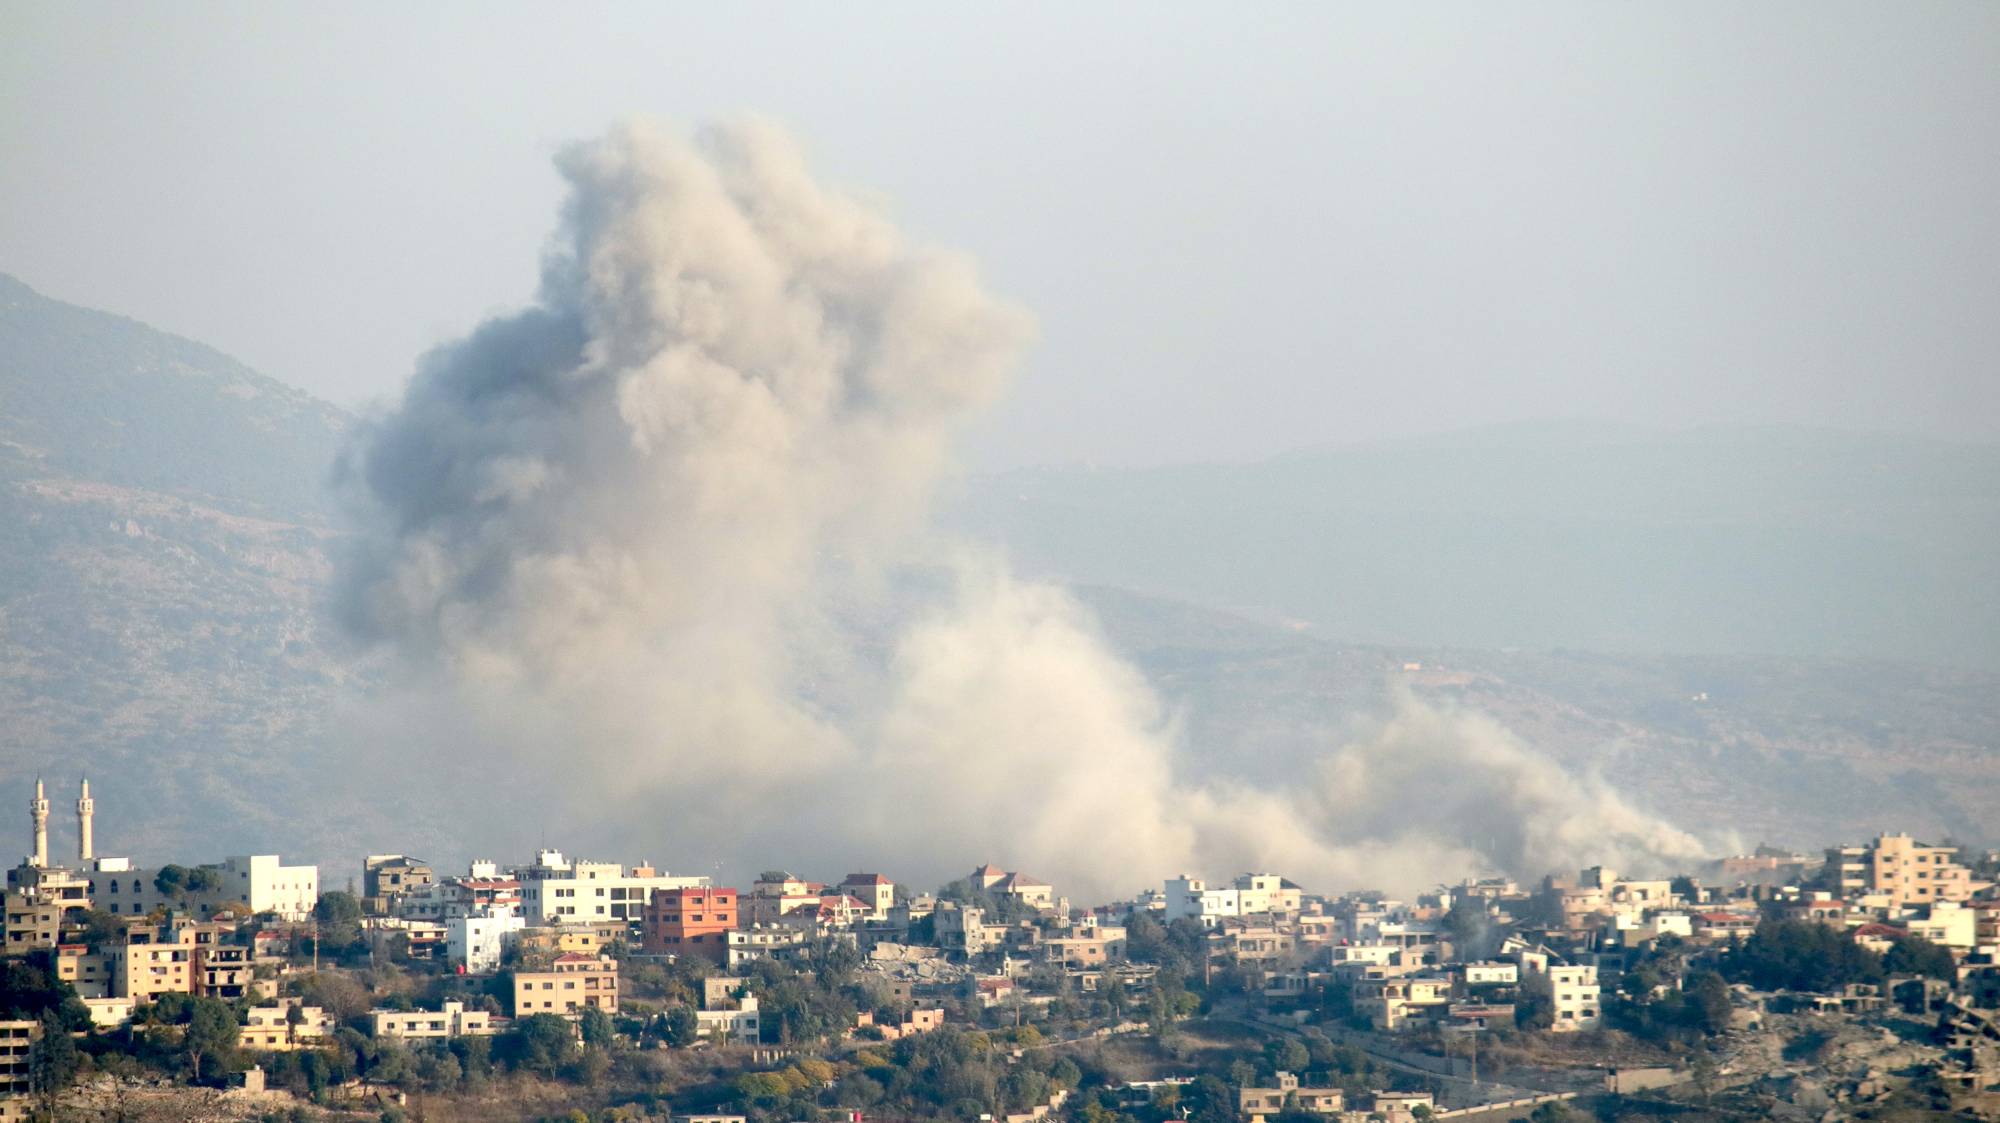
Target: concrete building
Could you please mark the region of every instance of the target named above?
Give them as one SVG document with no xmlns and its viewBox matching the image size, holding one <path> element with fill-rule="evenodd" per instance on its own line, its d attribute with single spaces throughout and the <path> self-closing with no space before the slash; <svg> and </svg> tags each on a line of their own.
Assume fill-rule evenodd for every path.
<svg viewBox="0 0 2000 1123">
<path fill-rule="evenodd" d="M 1017 871 L 1005 871 L 987 862 L 976 868 L 966 879 L 973 885 L 995 895 L 1012 897 L 1035 909 L 1045 909 L 1055 907 L 1054 887 L 1036 878 Z"/>
<path fill-rule="evenodd" d="M 895 901 L 895 884 L 883 875 L 872 873 L 855 873 L 847 876 L 837 888 L 843 893 L 860 900 L 869 907 L 868 919 L 872 921 L 886 921 Z"/>
<path fill-rule="evenodd" d="M 641 922 L 648 902 L 654 892 L 707 886 L 710 880 L 704 876 L 670 876 L 643 863 L 628 870 L 617 863 L 567 861 L 559 850 L 539 850 L 535 864 L 519 870 L 522 912 L 531 925 L 585 923 L 617 920 L 635 924 Z"/>
<path fill-rule="evenodd" d="M 468 974 L 484 974 L 500 969 L 507 939 L 527 926 L 524 918 L 512 910 L 475 915 L 454 917 L 444 921 L 446 954 L 452 964 L 463 967 Z"/>
<path fill-rule="evenodd" d="M 374 1036 L 378 1038 L 395 1037 L 405 1039 L 447 1039 L 465 1036 L 482 1036 L 496 1033 L 490 1014 L 484 1011 L 467 1009 L 461 1001 L 447 1000 L 439 1012 L 375 1010 L 371 1012 Z"/>
<path fill-rule="evenodd" d="M 975 906 L 962 906 L 949 901 L 941 902 L 932 914 L 935 938 L 938 946 L 947 950 L 961 952 L 969 956 L 976 956 L 1003 945 L 1007 931 L 1004 926 L 986 924 L 984 918 L 984 910 Z"/>
<path fill-rule="evenodd" d="M 389 911 L 398 897 L 434 882 L 434 872 L 428 864 L 406 855 L 399 854 L 367 855 L 364 859 L 362 891 L 364 908 L 370 911 Z"/>
<path fill-rule="evenodd" d="M 0 1118 L 27 1119 L 26 1096 L 31 1088 L 31 1058 L 35 1042 L 40 1032 L 39 1022 L 34 1020 L 0 1020 L 0 1103 L 7 1106 L 0 1110 Z M 19 1112 L 5 1113 L 17 1108 Z"/>
<path fill-rule="evenodd" d="M 734 888 L 711 888 L 705 886 L 668 888 L 656 891 L 643 912 L 644 948 L 653 954 L 689 954 L 723 964 L 728 958 L 728 933 L 739 926 L 738 895 Z"/>
<path fill-rule="evenodd" d="M 728 1008 L 698 1010 L 696 1014 L 700 1036 L 713 1040 L 719 1037 L 722 1044 L 753 1045 L 759 1042 L 761 1023 L 757 998 L 747 995 L 734 1000 Z"/>
<path fill-rule="evenodd" d="M 1906 834 L 1884 834 L 1866 845 L 1830 848 L 1826 851 L 1828 880 L 1843 898 L 1883 894 L 1896 909 L 1938 901 L 1964 902 L 1976 889 L 1969 870 L 1955 862 L 1956 847 L 1922 845 Z"/>
<path fill-rule="evenodd" d="M 1974 948 L 1978 942 L 1979 919 L 1981 911 L 1950 900 L 1932 902 L 1923 917 L 1907 919 L 1905 926 L 1909 934 L 1961 952 Z"/>
<path fill-rule="evenodd" d="M 1554 1013 L 1551 1029 L 1555 1032 L 1572 1032 L 1596 1027 L 1600 1021 L 1600 991 L 1597 966 L 1592 965 L 1578 966 L 1551 964 L 1546 972 L 1551 991 Z"/>
<path fill-rule="evenodd" d="M 318 1048 L 333 1031 L 335 1020 L 320 1007 L 303 1005 L 299 998 L 287 998 L 275 1005 L 252 1007 L 245 1011 L 245 1021 L 239 1032 L 239 1047 L 253 1051 L 288 1051 Z"/>
<path fill-rule="evenodd" d="M 183 897 L 161 893 L 157 883 L 159 869 L 133 868 L 101 858 L 89 876 L 89 895 L 101 908 L 116 915 L 138 916 L 185 905 L 210 913 L 232 910 L 297 922 L 309 919 L 318 900 L 319 883 L 316 865 L 285 865 L 278 855 L 229 856 L 222 863 L 204 868 L 214 871 L 217 888 Z"/>
<path fill-rule="evenodd" d="M 594 956 L 573 953 L 558 956 L 548 971 L 516 972 L 514 998 L 515 1017 L 523 1017 L 540 1013 L 553 1013 L 574 1018 L 585 1008 L 596 1008 L 615 1015 L 619 1008 L 619 963 L 608 956 Z"/>
<path fill-rule="evenodd" d="M 1163 920 L 1167 922 L 1184 918 L 1197 920 L 1207 926 L 1224 917 L 1298 913 L 1302 903 L 1302 891 L 1278 875 L 1265 873 L 1245 873 L 1225 886 L 1210 887 L 1201 879 L 1187 874 L 1165 881 Z"/>
<path fill-rule="evenodd" d="M 735 929 L 725 933 L 727 950 L 726 967 L 732 971 L 755 961 L 768 958 L 782 960 L 801 957 L 808 948 L 809 933 L 802 929 L 789 926 L 764 928 Z"/>
<path fill-rule="evenodd" d="M 1300 1109 L 1326 1115 L 1340 1115 L 1344 1110 L 1344 1093 L 1339 1088 L 1315 1088 L 1301 1087 L 1298 1078 L 1290 1072 L 1279 1071 L 1275 1075 L 1275 1087 L 1243 1087 L 1238 1091 L 1239 1112 L 1253 1123 L 1279 1115 L 1290 1103 Z"/>
</svg>

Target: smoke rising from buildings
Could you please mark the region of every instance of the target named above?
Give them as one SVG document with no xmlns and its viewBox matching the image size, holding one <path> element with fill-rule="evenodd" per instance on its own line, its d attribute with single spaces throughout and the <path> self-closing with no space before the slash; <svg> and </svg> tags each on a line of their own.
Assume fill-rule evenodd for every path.
<svg viewBox="0 0 2000 1123">
<path fill-rule="evenodd" d="M 622 824 L 626 847 L 671 846 L 683 866 L 752 851 L 840 865 L 892 860 L 928 864 L 903 876 L 941 876 L 989 856 L 1087 893 L 1127 891 L 1163 873 L 1266 867 L 1321 884 L 1410 886 L 1486 867 L 1527 875 L 1588 860 L 1639 867 L 1698 854 L 1697 841 L 1552 765 L 1493 724 L 1402 699 L 1393 718 L 1344 745 L 1290 791 L 1192 784 L 1176 773 L 1177 732 L 1161 700 L 1062 590 L 1013 577 L 996 556 L 933 537 L 924 516 L 958 430 L 996 398 L 1033 329 L 1028 314 L 986 294 L 964 257 L 907 243 L 876 211 L 813 180 L 798 149 L 774 127 L 749 120 L 706 130 L 690 141 L 654 124 L 627 124 L 558 158 L 571 193 L 534 308 L 493 321 L 425 358 L 399 406 L 368 428 L 347 469 L 361 541 L 342 574 L 340 614 L 355 635 L 388 648 L 400 686 L 377 701 L 377 739 L 418 742 L 434 783 L 468 758 L 499 777 L 493 815 L 535 826 L 592 820 Z"/>
</svg>

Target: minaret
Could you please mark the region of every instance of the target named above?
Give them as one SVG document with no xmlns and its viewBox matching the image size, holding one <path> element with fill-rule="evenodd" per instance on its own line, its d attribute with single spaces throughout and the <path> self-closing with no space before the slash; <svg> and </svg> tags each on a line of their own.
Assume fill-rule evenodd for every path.
<svg viewBox="0 0 2000 1123">
<path fill-rule="evenodd" d="M 34 848 L 29 864 L 36 868 L 46 868 L 48 861 L 48 839 L 47 826 L 50 804 L 46 797 L 43 781 L 38 776 L 35 797 L 31 802 L 31 811 L 34 834 Z"/>
<path fill-rule="evenodd" d="M 94 802 L 91 797 L 87 777 L 81 780 L 81 793 L 76 805 L 78 818 L 79 840 L 79 863 L 87 870 L 94 857 L 93 828 Z"/>
</svg>

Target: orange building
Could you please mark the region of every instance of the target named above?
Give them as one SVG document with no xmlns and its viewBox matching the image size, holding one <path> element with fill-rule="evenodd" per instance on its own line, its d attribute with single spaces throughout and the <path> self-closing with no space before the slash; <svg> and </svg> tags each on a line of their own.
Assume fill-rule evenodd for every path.
<svg viewBox="0 0 2000 1123">
<path fill-rule="evenodd" d="M 643 926 L 645 949 L 653 953 L 696 955 L 722 963 L 727 958 L 727 933 L 738 926 L 738 891 L 732 888 L 686 887 L 653 891 L 645 910 Z"/>
</svg>

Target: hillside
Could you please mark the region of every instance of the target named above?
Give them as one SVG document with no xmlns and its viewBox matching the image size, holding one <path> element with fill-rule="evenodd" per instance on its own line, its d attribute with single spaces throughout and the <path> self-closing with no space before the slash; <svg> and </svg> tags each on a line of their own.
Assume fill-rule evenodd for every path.
<svg viewBox="0 0 2000 1123">
<path fill-rule="evenodd" d="M 320 828 L 299 832 L 293 799 L 312 806 L 300 764 L 324 723 L 330 688 L 347 673 L 325 648 L 317 603 L 329 571 L 327 475 L 347 420 L 340 412 L 203 346 L 119 317 L 56 302 L 0 274 L 0 790 L 21 794 L 39 771 L 65 787 L 86 769 L 98 775 L 100 841 L 111 852 L 171 853 L 203 860 L 279 837 L 298 847 Z"/>
<path fill-rule="evenodd" d="M 1558 428 L 1289 457 L 1259 465 L 1134 473 L 1036 472 L 976 482 L 951 520 L 1007 544 L 1035 570 L 1078 579 L 1112 641 L 1136 661 L 1180 715 L 1191 770 L 1282 782 L 1384 705 L 1395 685 L 1490 712 L 1573 769 L 1601 771 L 1640 802 L 1689 826 L 1802 845 L 1890 826 L 1990 840 L 2000 819 L 2000 675 L 1993 672 L 1994 451 L 1815 433 L 1588 434 Z M 335 884 L 365 845 L 410 846 L 446 862 L 455 824 L 448 816 L 398 817 L 387 797 L 424 804 L 392 776 L 353 776 L 329 740 L 372 680 L 324 623 L 323 602 L 339 541 L 326 484 L 347 417 L 210 349 L 121 318 L 49 300 L 0 276 L 0 796 L 19 801 L 39 771 L 63 788 L 86 769 L 95 779 L 101 849 L 153 859 L 205 860 L 255 847 L 333 863 Z M 72 844 L 58 815 L 57 853 Z M 649 852 L 636 826 L 630 853 Z"/>
<path fill-rule="evenodd" d="M 2000 670 L 2000 601 L 1990 574 L 2000 568 L 2000 447 L 1824 431 L 1742 428 L 1665 432 L 1565 423 L 1511 427 L 1280 457 L 1260 463 L 1121 471 L 1066 469 L 1024 471 L 971 481 L 949 518 L 956 528 L 1008 543 L 1028 571 L 1079 582 L 1122 586 L 1284 622 L 1309 622 L 1318 634 L 1359 642 L 1617 651 L 1897 659 Z"/>
</svg>

